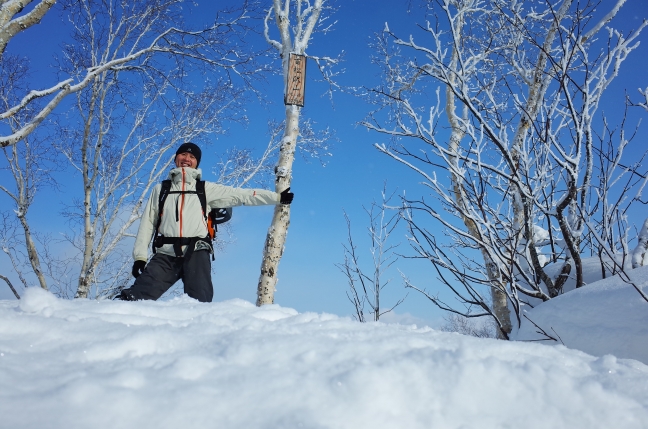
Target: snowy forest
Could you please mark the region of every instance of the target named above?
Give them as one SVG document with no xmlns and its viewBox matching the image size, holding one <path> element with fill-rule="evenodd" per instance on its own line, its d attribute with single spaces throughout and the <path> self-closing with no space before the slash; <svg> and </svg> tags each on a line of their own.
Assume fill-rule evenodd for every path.
<svg viewBox="0 0 648 429">
<path fill-rule="evenodd" d="M 247 427 L 418 427 L 648 428 L 648 198 L 644 193 L 648 178 L 645 120 L 648 116 L 648 80 L 645 74 L 647 7 L 641 0 L 413 0 L 391 1 L 278 0 L 213 2 L 173 0 L 0 0 L 0 346 L 0 427 Z M 295 191 L 295 202 L 261 209 L 238 206 L 215 238 L 212 271 L 216 293 L 212 303 L 200 303 L 183 294 L 180 281 L 158 301 L 123 302 L 115 299 L 132 284 L 133 242 L 153 187 L 168 177 L 178 146 L 187 141 L 203 148 L 202 179 L 227 186 Z"/>
</svg>

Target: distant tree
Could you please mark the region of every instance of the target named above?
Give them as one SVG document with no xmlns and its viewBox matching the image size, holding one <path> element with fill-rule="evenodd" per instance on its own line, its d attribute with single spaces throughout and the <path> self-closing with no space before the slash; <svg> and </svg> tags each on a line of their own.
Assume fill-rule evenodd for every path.
<svg viewBox="0 0 648 429">
<path fill-rule="evenodd" d="M 637 268 L 644 265 L 646 259 L 646 255 L 648 251 L 648 219 L 646 219 L 640 231 L 637 242 L 637 245 L 634 250 L 632 256 L 632 260 L 633 268 Z"/>
<path fill-rule="evenodd" d="M 369 220 L 367 231 L 369 241 L 368 252 L 358 253 L 357 246 L 353 239 L 350 219 L 346 213 L 344 214 L 347 225 L 348 235 L 348 243 L 344 245 L 344 262 L 337 265 L 347 278 L 349 286 L 347 296 L 354 306 L 356 319 L 361 322 L 366 322 L 365 305 L 369 308 L 373 321 L 379 321 L 381 316 L 391 311 L 403 302 L 405 298 L 399 300 L 390 307 L 385 307 L 381 297 L 382 290 L 390 283 L 391 279 L 385 279 L 388 269 L 399 259 L 395 251 L 399 244 L 393 244 L 392 234 L 396 229 L 401 217 L 397 208 L 389 207 L 392 196 L 386 195 L 386 186 L 382 192 L 382 203 L 373 202 L 369 209 L 364 208 Z M 361 254 L 370 254 L 370 263 L 364 264 L 360 262 Z"/>
<path fill-rule="evenodd" d="M 5 252 L 10 259 L 22 282 L 25 287 L 27 282 L 22 274 L 22 266 L 31 266 L 41 288 L 47 289 L 46 268 L 42 266 L 37 247 L 37 240 L 28 222 L 28 213 L 39 189 L 57 186 L 51 175 L 51 170 L 56 166 L 50 161 L 57 158 L 54 149 L 43 137 L 32 136 L 24 139 L 21 144 L 2 148 L 6 164 L 0 166 L 0 171 L 7 171 L 9 177 L 15 182 L 15 187 L 10 186 L 8 180 L 0 185 L 0 192 L 8 196 L 13 210 L 11 214 L 4 213 L 5 241 L 13 244 L 4 246 Z M 0 60 L 0 109 L 7 108 L 17 101 L 17 92 L 23 91 L 28 83 L 29 68 L 27 61 L 20 57 L 6 53 Z M 13 216 L 20 222 L 24 246 L 17 246 L 19 241 L 13 236 L 17 231 L 12 234 L 7 233 L 8 219 Z M 13 116 L 6 121 L 9 128 L 13 130 L 20 129 L 28 113 L 28 109 Z M 25 252 L 24 258 L 21 249 Z"/>
<path fill-rule="evenodd" d="M 11 190 L 9 185 L 0 184 L 0 191 L 5 193 L 13 203 L 13 214 L 19 222 L 22 233 L 24 246 L 20 246 L 25 250 L 27 257 L 25 261 L 26 265 L 30 266 L 37 279 L 39 286 L 44 289 L 48 289 L 45 270 L 42 266 L 40 257 L 37 248 L 37 241 L 28 220 L 28 213 L 39 189 L 50 187 L 52 183 L 52 178 L 50 172 L 50 167 L 46 166 L 46 161 L 52 154 L 51 146 L 40 139 L 34 138 L 26 138 L 20 145 L 16 145 L 3 149 L 4 156 L 7 162 L 7 168 L 2 168 L 9 171 L 15 182 L 15 188 Z M 15 245 L 7 248 L 6 254 L 12 253 L 14 258 L 19 258 Z M 22 263 L 13 263 L 14 267 L 22 266 Z"/>
<path fill-rule="evenodd" d="M 606 27 L 626 1 L 620 0 L 602 10 L 602 2 L 561 0 L 536 3 L 499 0 L 439 0 L 429 3 L 429 11 L 435 14 L 435 20 L 421 27 L 421 38 L 400 38 L 386 26 L 376 45 L 376 62 L 383 68 L 383 86 L 372 90 L 372 100 L 378 107 L 364 120 L 365 127 L 393 137 L 393 145 L 377 145 L 378 150 L 421 175 L 436 201 L 407 199 L 406 219 L 418 257 L 432 263 L 441 281 L 452 289 L 467 310 L 457 309 L 440 301 L 436 296 L 410 284 L 441 308 L 465 316 L 489 316 L 496 322 L 500 338 L 508 338 L 515 317 L 519 324 L 521 304 L 549 300 L 562 292 L 568 276 L 575 278 L 576 288 L 584 285 L 581 256 L 587 248 L 594 254 L 601 245 L 625 257 L 628 253 L 625 215 L 629 204 L 638 201 L 647 176 L 640 160 L 620 164 L 620 157 L 630 139 L 622 133 L 606 132 L 606 120 L 596 121 L 602 97 L 629 54 L 638 47 L 638 38 L 647 21 L 628 35 Z M 434 219 L 445 231 L 447 241 L 424 226 L 426 219 Z M 594 240 L 592 234 L 604 231 L 602 241 Z M 614 188 L 623 185 L 622 197 Z M 490 289 L 490 297 L 483 294 L 483 287 Z M 442 90 L 428 91 L 436 83 Z M 552 271 L 548 264 L 560 267 Z"/>
<path fill-rule="evenodd" d="M 444 317 L 444 323 L 441 327 L 441 330 L 445 332 L 455 332 L 464 335 L 473 336 L 479 338 L 497 338 L 497 330 L 491 318 L 484 322 L 484 319 L 475 319 L 454 313 L 450 313 Z"/>
</svg>

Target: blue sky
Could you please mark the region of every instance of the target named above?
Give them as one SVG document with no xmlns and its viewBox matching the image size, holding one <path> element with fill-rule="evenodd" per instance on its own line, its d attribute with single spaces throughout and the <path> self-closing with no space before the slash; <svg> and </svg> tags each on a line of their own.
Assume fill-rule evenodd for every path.
<svg viewBox="0 0 648 429">
<path fill-rule="evenodd" d="M 320 126 L 334 129 L 338 138 L 324 167 L 316 159 L 308 163 L 298 156 L 294 165 L 292 190 L 296 193 L 284 257 L 281 261 L 275 303 L 302 311 L 310 311 L 352 315 L 354 309 L 346 297 L 347 279 L 334 265 L 343 261 L 342 244 L 346 242 L 347 232 L 343 211 L 349 214 L 361 258 L 368 264 L 370 258 L 365 240 L 367 221 L 363 208 L 379 198 L 385 181 L 389 190 L 418 196 L 424 192 L 413 174 L 377 152 L 371 145 L 387 141 L 384 136 L 369 132 L 357 124 L 371 108 L 365 101 L 344 93 L 336 93 L 332 102 L 322 95 L 326 87 L 317 81 L 317 69 L 309 63 L 306 103 L 302 118 L 311 118 Z M 403 36 L 416 32 L 415 24 L 424 22 L 422 11 L 415 8 L 408 14 L 409 0 L 348 0 L 337 2 L 337 10 L 330 20 L 336 22 L 333 31 L 328 34 L 315 34 L 306 53 L 317 56 L 336 56 L 344 51 L 344 62 L 337 68 L 345 71 L 337 78 L 341 85 L 370 87 L 377 84 L 379 70 L 370 63 L 372 52 L 369 45 L 375 33 L 380 32 L 388 21 L 391 29 Z M 237 208 L 231 223 L 236 239 L 215 261 L 215 301 L 239 297 L 254 303 L 263 244 L 272 214 L 271 207 Z M 253 102 L 246 108 L 251 123 L 246 127 L 234 124 L 227 135 L 215 138 L 210 146 L 204 147 L 201 165 L 206 181 L 214 177 L 209 166 L 214 165 L 223 149 L 233 145 L 240 147 L 262 147 L 267 139 L 267 121 L 271 118 L 281 120 L 284 114 L 281 76 L 272 76 L 261 89 L 273 104 Z M 53 10 L 35 31 L 30 30 L 10 43 L 10 49 L 34 52 L 33 63 L 44 75 L 48 75 L 49 52 L 56 52 L 57 42 L 54 36 L 43 42 L 37 35 L 49 31 L 63 31 L 58 9 Z M 642 36 L 644 44 L 624 63 L 620 77 L 609 92 L 621 99 L 624 88 L 634 97 L 637 88 L 648 86 L 645 71 L 648 42 L 646 32 Z M 428 323 L 438 325 L 441 315 L 433 305 L 414 292 L 410 292 L 404 303 L 395 312 L 409 314 Z M 641 0 L 629 0 L 617 20 L 623 29 L 636 28 L 643 18 L 648 17 L 648 4 Z M 434 272 L 424 262 L 402 261 L 397 266 L 419 284 L 434 291 Z M 388 306 L 406 295 L 398 271 L 391 272 L 392 283 L 383 292 L 383 304 Z M 45 221 L 57 207 L 57 195 L 41 195 L 34 216 L 35 221 Z M 197 23 L 207 18 L 224 2 L 199 1 L 199 11 L 191 12 L 188 19 Z M 12 299 L 7 286 L 0 283 L 0 299 Z M 404 237 L 395 237 L 403 253 L 409 253 Z M 5 260 L 0 259 L 0 271 L 6 275 L 8 268 Z M 263 42 L 257 36 L 252 36 L 254 45 Z M 7 200 L 0 196 L 0 205 Z M 446 293 L 440 286 L 438 292 Z"/>
</svg>

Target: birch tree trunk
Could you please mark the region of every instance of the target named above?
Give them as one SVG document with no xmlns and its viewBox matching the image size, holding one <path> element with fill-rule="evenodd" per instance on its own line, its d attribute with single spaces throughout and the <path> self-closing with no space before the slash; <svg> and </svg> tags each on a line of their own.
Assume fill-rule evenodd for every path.
<svg viewBox="0 0 648 429">
<path fill-rule="evenodd" d="M 446 106 L 445 110 L 451 130 L 448 146 L 450 178 L 456 205 L 460 208 L 458 211 L 467 230 L 473 238 L 479 240 L 480 234 L 477 226 L 473 219 L 466 215 L 470 204 L 463 187 L 464 176 L 460 172 L 464 171 L 459 165 L 459 150 L 462 140 L 466 134 L 462 127 L 460 118 L 456 112 L 456 98 L 452 89 L 457 83 L 457 77 L 461 75 L 461 70 L 457 69 L 459 55 L 458 44 L 453 44 L 449 67 L 451 71 L 449 78 L 449 83 L 446 89 Z M 483 258 L 486 271 L 490 284 L 493 313 L 498 320 L 498 329 L 497 334 L 499 339 L 508 339 L 508 335 L 512 330 L 512 326 L 505 285 L 502 280 L 498 267 L 486 248 L 480 245 L 480 251 Z M 456 40 L 461 40 L 465 23 L 463 15 L 459 15 L 457 20 L 453 22 L 453 33 Z"/>
<path fill-rule="evenodd" d="M 38 159 L 36 159 L 40 154 L 33 150 L 30 140 L 24 140 L 24 152 L 20 151 L 16 145 L 11 148 L 11 156 L 5 149 L 5 154 L 11 171 L 16 184 L 16 190 L 13 192 L 6 187 L 0 184 L 0 191 L 4 192 L 14 201 L 15 207 L 15 212 L 23 231 L 25 246 L 30 265 L 36 277 L 41 288 L 48 290 L 47 282 L 43 272 L 40 259 L 32 233 L 27 219 L 27 215 L 35 194 L 37 188 L 44 185 L 45 179 L 39 176 Z M 25 165 L 21 165 L 21 160 Z"/>
<path fill-rule="evenodd" d="M 648 251 L 648 219 L 646 219 L 644 223 L 637 239 L 637 244 L 636 248 L 632 251 L 632 268 L 638 268 L 644 265 L 645 256 Z"/>
<path fill-rule="evenodd" d="M 19 216 L 20 223 L 23 228 L 25 236 L 25 242 L 27 250 L 29 260 L 31 264 L 33 270 L 38 280 L 39 284 L 42 289 L 47 290 L 47 283 L 42 270 L 39 256 L 28 224 L 24 216 Z"/>
<path fill-rule="evenodd" d="M 312 5 L 304 0 L 286 0 L 284 4 L 279 0 L 273 0 L 273 7 L 269 10 L 265 20 L 265 34 L 267 42 L 278 51 L 282 59 L 284 86 L 284 94 L 287 87 L 288 69 L 290 53 L 304 55 L 313 31 L 319 19 L 324 0 L 315 0 Z M 277 280 L 278 268 L 282 256 L 290 221 L 290 205 L 276 205 L 274 212 L 273 219 L 267 234 L 263 252 L 263 258 L 257 292 L 257 307 L 273 303 Z M 275 172 L 275 190 L 279 193 L 290 187 L 292 179 L 292 168 L 297 141 L 299 134 L 299 123 L 301 107 L 294 105 L 285 105 L 285 129 L 280 151 L 279 159 Z M 270 38 L 269 31 L 269 21 L 273 14 L 280 34 L 280 42 Z M 292 26 L 290 16 L 294 17 L 295 22 Z"/>
<path fill-rule="evenodd" d="M 0 58 L 4 52 L 9 41 L 18 33 L 40 22 L 43 17 L 55 4 L 57 0 L 42 0 L 29 12 L 15 19 L 14 16 L 22 11 L 24 8 L 34 0 L 0 0 Z"/>
<path fill-rule="evenodd" d="M 257 294 L 257 306 L 274 303 L 274 292 L 276 287 L 278 266 L 282 256 L 290 221 L 290 205 L 279 204 L 275 207 L 271 225 L 266 237 Z M 292 176 L 292 167 L 299 129 L 300 106 L 286 105 L 286 125 L 281 147 L 279 159 L 275 172 L 275 192 L 281 192 L 291 186 Z"/>
</svg>

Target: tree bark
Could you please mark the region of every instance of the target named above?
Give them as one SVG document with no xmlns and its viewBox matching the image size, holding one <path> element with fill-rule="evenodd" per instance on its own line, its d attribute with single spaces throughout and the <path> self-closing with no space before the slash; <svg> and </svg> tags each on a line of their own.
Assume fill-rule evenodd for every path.
<svg viewBox="0 0 648 429">
<path fill-rule="evenodd" d="M 20 297 L 16 290 L 13 286 L 10 280 L 6 277 L 2 275 L 0 275 L 0 279 L 4 280 L 7 284 L 17 299 L 20 299 Z"/>
<path fill-rule="evenodd" d="M 13 20 L 14 16 L 22 11 L 25 6 L 34 0 L 4 0 L 0 2 L 0 58 L 4 52 L 9 41 L 18 33 L 40 22 L 43 17 L 55 4 L 57 0 L 43 0 L 33 8 L 35 9 L 30 12 Z"/>
<path fill-rule="evenodd" d="M 39 282 L 40 287 L 45 290 L 48 290 L 47 282 L 46 281 L 41 268 L 41 265 L 36 246 L 33 240 L 29 226 L 24 216 L 19 216 L 19 219 L 24 231 L 25 237 L 25 242 L 28 255 L 32 268 Z"/>
<path fill-rule="evenodd" d="M 445 109 L 451 131 L 448 147 L 450 154 L 450 175 L 455 202 L 464 224 L 471 236 L 479 241 L 480 235 L 474 221 L 465 215 L 468 204 L 466 200 L 462 181 L 463 177 L 458 174 L 462 170 L 458 164 L 458 153 L 461 142 L 465 135 L 456 112 L 456 99 L 453 89 L 459 72 L 456 72 L 459 54 L 458 50 L 458 42 L 453 47 L 451 59 L 449 65 L 450 70 L 449 83 L 446 89 L 446 104 Z M 497 265 L 490 256 L 487 250 L 481 247 L 481 251 L 491 288 L 492 309 L 499 322 L 498 339 L 508 339 L 508 335 L 512 330 L 512 326 L 507 296 Z M 462 15 L 457 19 L 457 27 L 454 32 L 455 36 L 460 39 L 463 32 L 464 20 Z"/>
<path fill-rule="evenodd" d="M 648 250 L 648 219 L 646 219 L 640 232 L 638 237 L 638 241 L 637 245 L 632 254 L 632 264 L 633 268 L 638 268 L 644 265 L 644 261 L 646 253 Z"/>
<path fill-rule="evenodd" d="M 266 238 L 257 293 L 257 306 L 273 303 L 277 280 L 278 266 L 282 256 L 290 221 L 290 206 L 280 204 L 275 207 L 273 218 Z M 300 106 L 286 105 L 286 124 L 280 152 L 279 161 L 275 170 L 275 190 L 279 193 L 290 187 L 292 178 L 292 167 L 297 140 L 299 133 L 299 126 Z"/>
</svg>

